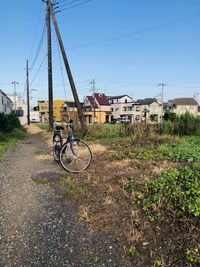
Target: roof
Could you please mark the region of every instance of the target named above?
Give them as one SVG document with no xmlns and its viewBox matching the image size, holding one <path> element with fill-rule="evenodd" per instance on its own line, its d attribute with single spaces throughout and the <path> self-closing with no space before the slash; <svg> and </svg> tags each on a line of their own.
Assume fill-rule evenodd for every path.
<svg viewBox="0 0 200 267">
<path fill-rule="evenodd" d="M 198 106 L 198 102 L 193 98 L 176 98 L 172 100 L 169 101 L 175 103 L 177 105 L 188 105 L 193 106 L 191 105 Z"/>
<path fill-rule="evenodd" d="M 12 104 L 13 103 L 9 97 L 8 97 L 6 93 L 4 93 L 0 88 L 0 93 L 6 97 L 8 101 L 9 100 Z"/>
<path fill-rule="evenodd" d="M 143 99 L 138 99 L 137 102 L 138 103 L 141 105 L 149 105 L 155 102 L 157 103 L 157 99 L 155 98 L 147 98 Z"/>
<path fill-rule="evenodd" d="M 109 100 L 119 99 L 126 96 L 130 98 L 132 98 L 130 96 L 126 95 L 120 95 L 118 96 L 114 96 L 108 97 L 108 101 Z"/>
<path fill-rule="evenodd" d="M 94 95 L 96 99 L 99 104 L 99 105 L 110 106 L 110 104 L 106 96 L 104 95 L 106 94 L 100 93 L 95 93 Z"/>
<path fill-rule="evenodd" d="M 87 96 L 88 99 L 92 106 L 92 107 L 97 108 L 98 108 L 98 107 L 95 101 L 93 96 Z"/>
<path fill-rule="evenodd" d="M 76 103 L 73 101 L 67 101 L 66 103 L 65 101 L 63 105 L 67 105 L 67 107 L 76 108 Z M 81 109 L 83 107 L 83 103 L 81 101 L 80 103 Z"/>
</svg>

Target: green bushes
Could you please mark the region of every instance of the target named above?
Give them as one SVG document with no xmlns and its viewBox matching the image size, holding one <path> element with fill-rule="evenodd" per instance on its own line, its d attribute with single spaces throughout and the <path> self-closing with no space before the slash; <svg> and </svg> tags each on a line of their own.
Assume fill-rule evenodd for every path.
<svg viewBox="0 0 200 267">
<path fill-rule="evenodd" d="M 200 217 L 200 164 L 197 163 L 192 166 L 186 166 L 182 168 L 174 168 L 168 171 L 155 180 L 141 184 L 135 184 L 130 178 L 126 181 L 124 186 L 126 190 L 134 192 L 134 197 L 133 202 L 139 204 L 149 219 L 153 221 L 162 219 L 166 218 L 169 214 L 173 215 L 174 212 L 179 216 L 189 216 Z"/>
<path fill-rule="evenodd" d="M 13 113 L 7 114 L 0 113 L 0 157 L 8 148 L 16 146 L 15 145 L 17 139 L 23 139 L 25 136 L 25 132 L 21 127 L 18 117 Z"/>
<path fill-rule="evenodd" d="M 8 133 L 12 132 L 15 128 L 20 128 L 20 123 L 18 118 L 14 112 L 13 112 L 9 114 L 6 114 L 0 113 L 0 132 Z"/>
<path fill-rule="evenodd" d="M 194 116 L 188 112 L 186 112 L 186 113 L 179 116 L 175 116 L 169 117 L 169 119 L 163 122 L 162 129 L 162 133 L 167 134 L 177 135 L 181 136 L 188 135 L 199 135 L 200 133 L 200 116 Z"/>
</svg>

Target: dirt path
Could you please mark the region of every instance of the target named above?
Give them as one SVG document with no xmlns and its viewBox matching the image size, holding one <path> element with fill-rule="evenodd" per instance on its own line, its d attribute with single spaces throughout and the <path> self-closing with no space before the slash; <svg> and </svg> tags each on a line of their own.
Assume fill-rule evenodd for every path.
<svg viewBox="0 0 200 267">
<path fill-rule="evenodd" d="M 35 183 L 31 177 L 36 174 L 42 172 L 54 172 L 63 173 L 63 169 L 50 158 L 45 155 L 50 155 L 51 151 L 45 144 L 38 133 L 33 132 L 23 141 L 19 142 L 16 148 L 7 152 L 0 160 L 0 201 L 1 205 L 0 212 L 0 266 L 6 266 L 10 267 L 17 266 L 75 266 L 129 266 L 124 261 L 121 251 L 122 244 L 118 244 L 118 241 L 89 230 L 88 226 L 79 219 L 75 207 L 71 201 L 62 195 L 62 183 L 57 182 L 51 183 Z"/>
</svg>

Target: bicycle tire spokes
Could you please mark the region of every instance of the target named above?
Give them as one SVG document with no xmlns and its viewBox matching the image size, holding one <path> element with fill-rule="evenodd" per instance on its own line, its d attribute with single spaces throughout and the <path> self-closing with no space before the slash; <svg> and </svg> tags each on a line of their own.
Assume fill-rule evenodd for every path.
<svg viewBox="0 0 200 267">
<path fill-rule="evenodd" d="M 77 173 L 85 170 L 89 165 L 91 161 L 92 155 L 90 149 L 87 144 L 86 144 L 82 141 L 77 141 L 75 140 L 68 143 L 67 143 L 62 147 L 60 155 L 60 162 L 64 169 L 70 172 Z"/>
</svg>

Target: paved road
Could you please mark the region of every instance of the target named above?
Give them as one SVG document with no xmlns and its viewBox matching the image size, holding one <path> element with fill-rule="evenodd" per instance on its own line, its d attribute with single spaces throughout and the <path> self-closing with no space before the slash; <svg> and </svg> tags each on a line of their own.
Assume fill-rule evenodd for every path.
<svg viewBox="0 0 200 267">
<path fill-rule="evenodd" d="M 79 220 L 74 206 L 69 199 L 63 197 L 61 188 L 62 184 L 54 184 L 50 183 L 46 184 L 37 184 L 30 178 L 33 174 L 52 171 L 63 172 L 60 166 L 51 160 L 38 160 L 39 155 L 51 153 L 49 149 L 44 143 L 39 135 L 29 134 L 26 140 L 19 142 L 15 150 L 8 151 L 0 160 L 0 262 L 0 266 L 6 266 L 10 267 L 17 266 L 60 266 L 124 266 L 132 266 L 124 262 L 123 255 L 119 249 L 122 245 L 110 237 L 90 231 L 86 224 Z"/>
</svg>

